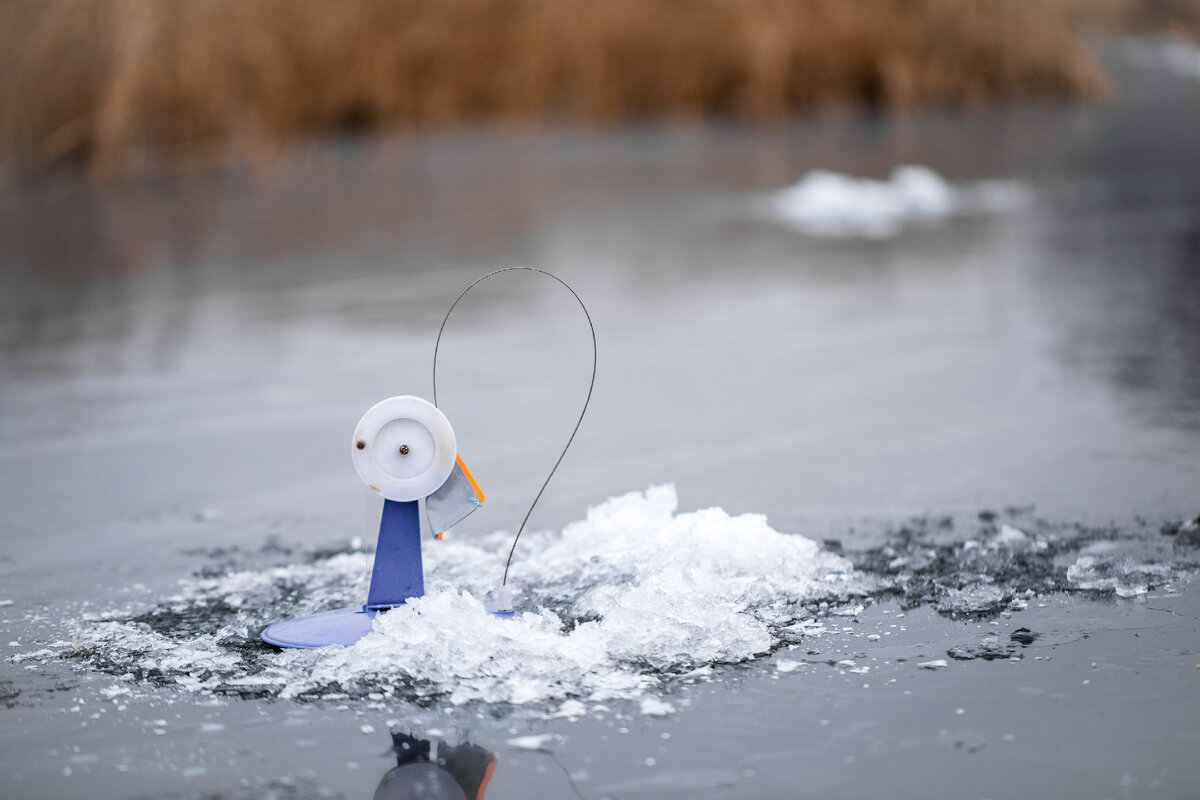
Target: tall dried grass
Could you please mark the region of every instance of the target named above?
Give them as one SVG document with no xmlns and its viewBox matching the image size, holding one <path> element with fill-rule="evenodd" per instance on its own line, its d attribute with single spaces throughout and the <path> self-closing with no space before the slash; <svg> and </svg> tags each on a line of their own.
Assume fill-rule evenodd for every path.
<svg viewBox="0 0 1200 800">
<path fill-rule="evenodd" d="M 1078 6 L 1044 0 L 340 0 L 5 0 L 0 7 L 0 141 L 21 160 L 42 163 L 74 158 L 109 167 L 149 153 L 168 156 L 240 143 L 277 143 L 294 132 L 380 125 L 439 126 L 482 121 L 559 119 L 609 121 L 639 117 L 722 115 L 761 121 L 804 109 L 853 104 L 900 110 L 922 105 L 970 106 L 1016 97 L 1091 98 L 1105 91 L 1105 76 L 1077 37 Z"/>
</svg>

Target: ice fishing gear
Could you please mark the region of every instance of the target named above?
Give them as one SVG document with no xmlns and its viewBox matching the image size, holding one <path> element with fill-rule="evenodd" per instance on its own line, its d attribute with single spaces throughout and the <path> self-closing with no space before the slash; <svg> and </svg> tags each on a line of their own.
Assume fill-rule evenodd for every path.
<svg viewBox="0 0 1200 800">
<path fill-rule="evenodd" d="M 276 623 L 262 632 L 261 639 L 281 648 L 313 648 L 331 644 L 352 645 L 372 630 L 373 616 L 424 594 L 420 533 L 419 500 L 425 499 L 430 528 L 437 536 L 482 506 L 485 497 L 458 454 L 453 430 L 444 414 L 431 403 L 419 397 L 407 395 L 385 399 L 368 410 L 357 424 L 351 444 L 351 456 L 357 473 L 370 489 L 385 498 L 367 601 L 363 606 L 344 608 Z"/>
<path fill-rule="evenodd" d="M 429 527 L 436 538 L 483 505 L 485 496 L 458 454 L 457 441 L 450 423 L 437 406 L 437 358 L 441 338 L 450 315 L 466 293 L 488 277 L 512 271 L 536 272 L 554 279 L 574 295 L 587 318 L 593 346 L 591 378 L 582 411 L 566 443 L 521 522 L 510 549 L 492 613 L 502 616 L 513 616 L 512 593 L 506 582 L 517 542 L 534 509 L 574 439 L 589 405 L 595 380 L 597 355 L 594 325 L 582 301 L 570 286 L 549 272 L 528 267 L 508 267 L 483 275 L 460 293 L 447 312 L 438 331 L 433 360 L 433 403 L 410 394 L 388 398 L 371 407 L 357 424 L 351 444 L 351 455 L 355 470 L 370 490 L 385 498 L 367 601 L 363 606 L 343 608 L 275 623 L 260 634 L 264 641 L 280 648 L 314 648 L 332 644 L 351 646 L 372 630 L 374 616 L 424 594 L 419 503 L 423 499 Z"/>
</svg>

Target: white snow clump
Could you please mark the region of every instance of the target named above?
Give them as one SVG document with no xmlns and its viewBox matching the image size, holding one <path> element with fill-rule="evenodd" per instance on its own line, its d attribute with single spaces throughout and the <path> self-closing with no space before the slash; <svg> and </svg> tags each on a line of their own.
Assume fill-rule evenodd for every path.
<svg viewBox="0 0 1200 800">
<path fill-rule="evenodd" d="M 780 221 L 809 235 L 833 238 L 885 238 L 894 236 L 913 223 L 937 220 L 961 213 L 1006 211 L 1027 205 L 1031 193 L 1024 185 L 1016 181 L 994 180 L 953 186 L 927 166 L 906 165 L 894 168 L 888 180 L 871 180 L 823 170 L 811 170 L 796 183 L 772 195 L 769 202 L 771 212 Z"/>
</svg>

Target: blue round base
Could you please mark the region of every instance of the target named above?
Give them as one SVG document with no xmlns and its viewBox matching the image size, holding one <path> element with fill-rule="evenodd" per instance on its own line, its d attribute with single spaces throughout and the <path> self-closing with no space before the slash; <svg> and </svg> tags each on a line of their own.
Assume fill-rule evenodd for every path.
<svg viewBox="0 0 1200 800">
<path fill-rule="evenodd" d="M 266 643 L 283 649 L 309 649 L 332 645 L 351 646 L 372 631 L 372 623 L 376 614 L 385 612 L 389 609 L 367 610 L 360 606 L 338 609 L 276 623 L 263 631 L 259 637 Z M 512 610 L 499 610 L 489 606 L 488 612 L 500 618 L 513 618 L 520 613 Z"/>
<path fill-rule="evenodd" d="M 281 648 L 308 649 L 332 645 L 352 646 L 372 630 L 372 622 L 376 612 L 364 610 L 362 605 L 329 611 L 285 621 L 270 626 L 261 633 L 261 639 L 268 644 Z"/>
</svg>

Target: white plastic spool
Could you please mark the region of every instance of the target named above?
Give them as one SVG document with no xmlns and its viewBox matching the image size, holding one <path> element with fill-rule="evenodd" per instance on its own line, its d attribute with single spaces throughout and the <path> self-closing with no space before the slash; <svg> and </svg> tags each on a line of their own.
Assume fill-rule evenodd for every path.
<svg viewBox="0 0 1200 800">
<path fill-rule="evenodd" d="M 372 490 L 388 499 L 401 502 L 417 500 L 433 493 L 445 483 L 455 466 L 457 451 L 455 435 L 445 415 L 435 406 L 422 398 L 410 395 L 403 395 L 385 399 L 369 409 L 358 423 L 352 443 L 352 459 L 358 475 Z"/>
</svg>

